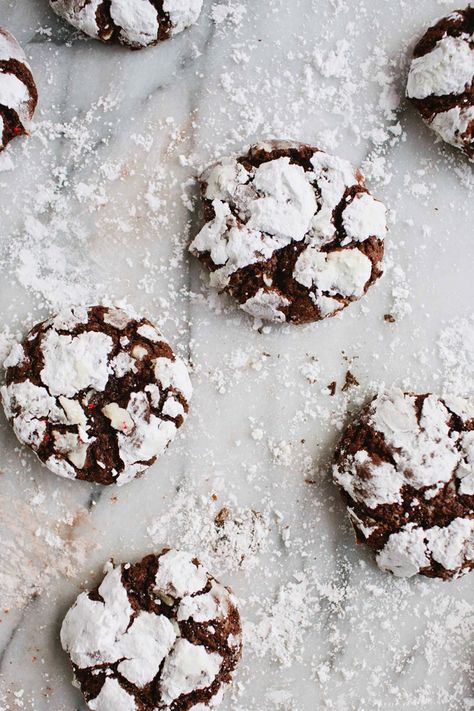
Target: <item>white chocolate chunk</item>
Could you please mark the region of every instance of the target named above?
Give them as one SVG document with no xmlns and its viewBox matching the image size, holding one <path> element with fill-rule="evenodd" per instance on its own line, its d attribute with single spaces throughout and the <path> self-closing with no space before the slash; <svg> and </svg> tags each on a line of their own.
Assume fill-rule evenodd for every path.
<svg viewBox="0 0 474 711">
<path fill-rule="evenodd" d="M 132 356 L 138 360 L 140 360 L 146 356 L 148 352 L 147 349 L 141 346 L 135 346 L 132 351 Z"/>
<path fill-rule="evenodd" d="M 137 329 L 137 333 L 144 338 L 154 343 L 158 342 L 163 339 L 161 335 L 157 329 L 152 326 L 148 324 L 143 324 Z"/>
<path fill-rule="evenodd" d="M 59 396 L 59 401 L 66 415 L 68 423 L 72 424 L 76 424 L 85 429 L 87 426 L 87 417 L 80 403 L 76 400 L 69 399 L 63 396 Z"/>
<path fill-rule="evenodd" d="M 102 409 L 103 414 L 109 419 L 113 428 L 126 434 L 130 433 L 133 429 L 134 423 L 132 418 L 126 409 L 122 408 L 116 403 L 111 403 Z"/>
</svg>

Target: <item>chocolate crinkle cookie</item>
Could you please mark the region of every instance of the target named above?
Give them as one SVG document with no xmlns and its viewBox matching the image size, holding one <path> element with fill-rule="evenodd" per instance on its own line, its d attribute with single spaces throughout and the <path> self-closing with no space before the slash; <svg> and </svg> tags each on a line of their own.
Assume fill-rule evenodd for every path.
<svg viewBox="0 0 474 711">
<path fill-rule="evenodd" d="M 470 159 L 474 159 L 474 6 L 466 9 L 454 12 L 430 28 L 416 46 L 408 77 L 407 96 L 417 108 L 426 123 L 446 142 L 462 150 Z"/>
<path fill-rule="evenodd" d="M 136 318 L 119 309 L 95 306 L 71 308 L 34 327 L 22 343 L 15 346 L 5 362 L 6 380 L 1 392 L 5 412 L 19 440 L 33 449 L 41 460 L 50 470 L 63 477 L 107 484 L 125 484 L 151 466 L 175 436 L 185 419 L 192 388 L 185 364 L 175 356 L 169 344 L 146 318 Z"/>
<path fill-rule="evenodd" d="M 353 301 L 359 299 L 380 276 L 386 230 L 386 211 L 384 205 L 370 195 L 359 171 L 354 170 L 348 162 L 307 145 L 282 141 L 275 141 L 253 146 L 246 156 L 224 158 L 207 169 L 201 177 L 206 223 L 189 248 L 209 269 L 211 285 L 234 296 L 243 310 L 256 318 L 268 321 L 302 323 L 316 321 L 335 314 Z"/>
<path fill-rule="evenodd" d="M 23 50 L 11 33 L 4 29 L 0 28 L 0 152 L 14 138 L 28 133 L 37 104 L 38 96 L 36 85 L 32 75 L 31 70 Z"/>
<path fill-rule="evenodd" d="M 333 473 L 334 479 L 340 488 L 359 542 L 365 542 L 376 554 L 376 561 L 380 568 L 400 577 L 409 577 L 416 574 L 447 579 L 456 577 L 474 567 L 474 405 L 466 400 L 453 397 L 438 398 L 431 394 L 417 395 L 394 389 L 379 394 L 346 430 L 337 448 Z"/>
<path fill-rule="evenodd" d="M 140 49 L 157 43 L 179 33 L 197 21 L 202 8 L 203 0 L 50 0 L 50 5 L 56 13 L 75 27 L 90 36 L 106 42 L 116 42 L 134 49 Z"/>
<path fill-rule="evenodd" d="M 173 550 L 164 550 L 160 555 L 148 555 L 140 563 L 115 566 L 110 562 L 105 568 L 106 575 L 99 587 L 92 591 L 81 593 L 63 621 L 61 632 L 61 644 L 71 659 L 76 680 L 91 710 L 98 711 L 204 711 L 219 705 L 241 655 L 242 647 L 240 618 L 236 601 L 231 592 L 216 581 L 191 554 Z"/>
</svg>

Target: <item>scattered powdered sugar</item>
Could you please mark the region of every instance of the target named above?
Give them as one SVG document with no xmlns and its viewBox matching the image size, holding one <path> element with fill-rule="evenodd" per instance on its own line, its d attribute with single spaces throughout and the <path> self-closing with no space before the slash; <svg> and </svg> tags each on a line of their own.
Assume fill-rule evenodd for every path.
<svg viewBox="0 0 474 711">
<path fill-rule="evenodd" d="M 148 533 L 155 545 L 159 546 L 166 542 L 176 547 L 195 551 L 199 557 L 211 570 L 216 569 L 230 571 L 244 570 L 249 571 L 258 566 L 261 554 L 268 548 L 270 531 L 274 524 L 274 518 L 267 508 L 262 512 L 241 508 L 234 509 L 231 504 L 219 504 L 194 495 L 189 488 L 181 490 L 165 514 L 156 519 L 148 528 Z"/>
<path fill-rule="evenodd" d="M 61 577 L 74 578 L 79 570 L 83 569 L 90 553 L 97 545 L 89 535 L 91 524 L 86 509 L 79 509 L 73 514 L 72 501 L 54 496 L 51 502 L 45 491 L 39 489 L 35 495 L 23 502 L 17 498 L 3 494 L 0 498 L 0 503 L 2 510 L 2 520 L 0 526 L 0 535 L 2 542 L 0 558 L 0 584 L 2 591 L 2 609 L 14 611 L 22 608 L 32 599 L 50 591 L 56 580 Z M 44 505 L 49 499 L 49 506 Z"/>
<path fill-rule="evenodd" d="M 268 656 L 278 663 L 283 667 L 289 667 L 302 660 L 301 650 L 306 636 L 313 623 L 313 617 L 319 613 L 319 604 L 309 575 L 297 574 L 293 580 L 279 588 L 274 599 L 264 601 L 262 608 L 258 610 L 257 614 L 261 619 L 254 623 L 248 622 L 244 627 L 245 640 L 252 652 L 258 656 Z"/>
<path fill-rule="evenodd" d="M 439 352 L 443 367 L 443 388 L 446 393 L 455 394 L 459 396 L 474 394 L 474 315 L 466 318 L 457 319 L 448 325 L 442 330 L 437 343 Z"/>
<path fill-rule="evenodd" d="M 470 167 L 438 146 L 409 109 L 401 111 L 410 46 L 446 2 L 351 3 L 346 0 L 266 4 L 227 0 L 207 6 L 197 28 L 147 53 L 122 53 L 79 38 L 37 2 L 29 28 L 40 27 L 27 47 L 36 74 L 41 66 L 41 112 L 30 138 L 16 141 L 2 157 L 2 221 L 5 237 L 0 247 L 3 281 L 1 353 L 5 355 L 28 327 L 59 307 L 77 303 L 111 303 L 123 299 L 148 312 L 192 362 L 198 397 L 188 431 L 151 485 L 143 480 L 106 495 L 75 482 L 60 481 L 32 497 L 46 476 L 16 444 L 5 423 L 2 431 L 5 534 L 2 538 L 2 586 L 8 606 L 25 607 L 35 594 L 43 602 L 44 620 L 38 633 L 37 607 L 28 607 L 18 635 L 25 647 L 6 648 L 0 707 L 33 711 L 77 706 L 54 634 L 58 617 L 77 593 L 58 591 L 63 577 L 82 585 L 112 553 L 119 560 L 125 547 L 138 556 L 167 544 L 190 550 L 237 591 L 244 610 L 247 653 L 231 698 L 223 709 L 300 711 L 319 705 L 332 711 L 389 708 L 455 711 L 473 706 L 474 613 L 471 576 L 449 585 L 382 575 L 361 547 L 356 548 L 345 512 L 329 479 L 333 446 L 347 419 L 384 383 L 439 393 L 472 394 L 474 335 L 465 270 L 470 263 L 469 214 L 474 184 Z M 228 300 L 207 293 L 185 251 L 201 225 L 190 225 L 197 203 L 196 174 L 219 156 L 239 153 L 248 143 L 291 135 L 360 164 L 371 190 L 390 207 L 387 272 L 361 310 L 317 328 L 252 330 Z M 111 679 L 90 707 L 102 711 L 128 702 Z M 30 658 L 31 647 L 39 646 L 45 659 L 40 665 Z M 361 384 L 343 390 L 349 368 Z M 2 614 L 2 629 L 15 631 L 17 625 Z M 12 15 L 11 28 L 30 32 Z M 100 543 L 100 555 L 89 556 L 89 548 Z M 96 74 L 96 52 L 100 54 L 101 72 Z M 57 46 L 66 35 L 71 46 Z"/>
</svg>

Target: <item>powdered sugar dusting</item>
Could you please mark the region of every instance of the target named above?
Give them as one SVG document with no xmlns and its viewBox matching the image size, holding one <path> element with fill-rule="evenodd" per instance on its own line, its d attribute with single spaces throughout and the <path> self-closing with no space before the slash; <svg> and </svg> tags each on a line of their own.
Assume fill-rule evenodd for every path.
<svg viewBox="0 0 474 711">
<path fill-rule="evenodd" d="M 2 427 L 2 508 L 14 521 L 2 540 L 2 569 L 9 572 L 8 596 L 21 610 L 1 614 L 6 646 L 0 686 L 0 706 L 38 711 L 76 708 L 80 703 L 57 640 L 58 621 L 83 587 L 98 584 L 105 559 L 136 560 L 166 544 L 189 550 L 239 596 L 245 620 L 246 650 L 234 687 L 222 702 L 223 711 L 334 709 L 423 708 L 433 711 L 458 711 L 472 705 L 473 610 L 472 575 L 451 583 L 398 578 L 382 573 L 362 546 L 355 547 L 350 522 L 329 477 L 334 444 L 347 421 L 383 386 L 418 392 L 473 394 L 470 339 L 473 295 L 468 266 L 472 263 L 472 169 L 463 158 L 436 142 L 403 100 L 412 45 L 435 18 L 455 5 L 442 1 L 370 3 L 366 0 L 297 0 L 289 4 L 225 0 L 207 4 L 196 27 L 155 48 L 137 53 L 88 41 L 52 15 L 45 3 L 15 3 L 7 3 L 3 21 L 20 39 L 40 85 L 41 101 L 32 136 L 12 142 L 1 161 L 2 358 L 33 324 L 62 307 L 79 303 L 132 304 L 139 313 L 147 313 L 191 365 L 195 397 L 192 415 L 157 478 L 144 478 L 112 492 L 47 475 L 16 441 L 5 421 Z M 200 225 L 193 223 L 199 196 L 195 176 L 222 155 L 240 155 L 246 145 L 283 136 L 316 145 L 361 167 L 370 191 L 389 207 L 390 239 L 386 240 L 385 275 L 360 303 L 324 323 L 309 327 L 254 325 L 224 297 L 210 292 L 185 250 Z M 70 525 L 53 541 L 60 520 L 74 521 L 77 513 L 85 525 L 73 527 L 74 548 L 70 549 Z"/>
<path fill-rule="evenodd" d="M 153 700 L 159 692 L 160 705 L 169 708 L 176 699 L 186 695 L 190 701 L 197 690 L 206 690 L 209 699 L 222 694 L 222 679 L 218 677 L 224 664 L 226 668 L 225 679 L 227 683 L 240 655 L 240 627 L 235 600 L 226 589 L 219 585 L 189 553 L 170 550 L 152 559 L 146 559 L 137 566 L 154 566 L 155 584 L 144 575 L 135 582 L 127 580 L 127 571 L 132 569 L 130 564 L 115 566 L 109 562 L 105 568 L 105 576 L 95 593 L 82 592 L 64 618 L 61 628 L 61 643 L 75 667 L 83 671 L 79 678 L 87 700 L 92 699 L 92 708 L 102 709 L 114 701 L 116 711 L 126 711 L 144 696 L 146 686 L 154 684 Z M 223 644 L 222 655 L 208 637 L 206 646 L 196 637 L 195 622 L 204 625 L 212 636 L 218 625 L 222 625 Z M 104 671 L 100 688 L 94 683 L 90 689 L 88 684 L 97 674 L 97 667 Z M 203 614 L 208 598 L 212 599 L 212 605 L 207 604 L 208 614 Z M 187 626 L 180 627 L 177 621 L 187 621 Z M 123 677 L 128 681 L 126 685 L 121 684 Z M 177 609 L 173 608 L 176 599 Z"/>
<path fill-rule="evenodd" d="M 168 19 L 171 34 L 177 34 L 197 21 L 202 7 L 202 0 L 183 0 L 179 3 L 174 0 L 164 0 L 162 8 L 166 16 L 158 14 L 156 6 L 148 0 L 113 0 L 108 6 L 101 0 L 93 0 L 87 3 L 79 4 L 70 0 L 49 0 L 55 12 L 75 27 L 93 37 L 108 41 L 115 38 L 122 43 L 136 49 L 155 44 L 160 37 L 161 24 L 166 27 Z M 106 21 L 109 14 L 111 21 Z"/>
</svg>

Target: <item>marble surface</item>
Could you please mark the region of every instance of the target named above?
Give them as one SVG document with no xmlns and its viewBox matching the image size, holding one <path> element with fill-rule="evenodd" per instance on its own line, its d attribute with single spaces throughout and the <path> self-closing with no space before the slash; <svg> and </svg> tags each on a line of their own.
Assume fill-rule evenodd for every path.
<svg viewBox="0 0 474 711">
<path fill-rule="evenodd" d="M 357 547 L 329 474 L 330 455 L 341 428 L 374 387 L 396 383 L 415 390 L 474 394 L 473 172 L 469 163 L 440 145 L 401 98 L 409 49 L 429 21 L 456 8 L 456 3 L 433 0 L 292 0 L 207 0 L 199 24 L 159 47 L 133 53 L 85 39 L 55 18 L 45 0 L 1 0 L 1 24 L 14 33 L 28 52 L 40 92 L 40 104 L 32 137 L 14 141 L 0 159 L 1 351 L 30 326 L 63 304 L 104 300 L 129 303 L 153 317 L 191 365 L 195 390 L 191 415 L 177 442 L 147 475 L 121 489 L 105 489 L 59 479 L 42 468 L 17 442 L 2 416 L 0 424 L 0 710 L 67 711 L 85 709 L 58 640 L 60 620 L 82 587 L 98 580 L 106 559 L 135 560 L 165 544 L 193 547 L 241 600 L 247 642 L 244 659 L 222 711 L 290 710 L 465 709 L 474 708 L 474 594 L 471 575 L 453 583 L 393 579 L 377 570 L 366 550 Z M 330 321 L 306 327 L 259 328 L 225 300 L 208 292 L 202 270 L 185 252 L 197 226 L 195 172 L 215 156 L 268 136 L 299 138 L 321 146 L 362 165 L 371 188 L 392 210 L 384 277 L 362 301 Z M 228 509 L 226 526 L 219 528 L 213 520 L 222 507 Z M 348 369 L 360 384 L 342 391 Z M 326 387 L 336 381 L 334 398 Z"/>
</svg>

